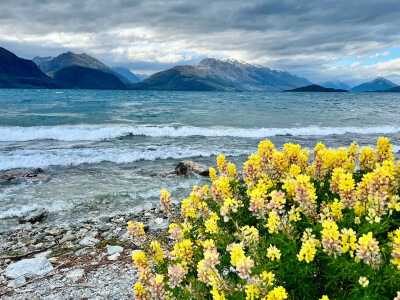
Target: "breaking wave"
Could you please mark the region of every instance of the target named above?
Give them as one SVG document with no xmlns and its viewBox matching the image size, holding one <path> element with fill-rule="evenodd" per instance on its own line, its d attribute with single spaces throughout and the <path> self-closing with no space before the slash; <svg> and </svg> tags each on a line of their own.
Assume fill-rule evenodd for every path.
<svg viewBox="0 0 400 300">
<path fill-rule="evenodd" d="M 106 126 L 84 125 L 77 125 L 75 126 L 48 126 L 26 127 L 18 127 L 12 126 L 0 127 L 0 141 L 5 142 L 41 140 L 78 141 L 97 141 L 111 139 L 122 138 L 128 136 L 169 137 L 173 138 L 194 136 L 217 137 L 264 138 L 283 135 L 298 136 L 313 136 L 342 135 L 347 133 L 364 134 L 391 134 L 400 132 L 400 127 L 396 126 L 344 127 L 321 127 L 317 126 L 284 128 L 207 128 L 187 126 L 176 127 L 170 126 Z"/>
</svg>

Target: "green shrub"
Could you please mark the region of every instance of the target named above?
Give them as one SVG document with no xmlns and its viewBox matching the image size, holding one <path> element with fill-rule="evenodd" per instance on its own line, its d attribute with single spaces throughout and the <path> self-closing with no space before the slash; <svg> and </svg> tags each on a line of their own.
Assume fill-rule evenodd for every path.
<svg viewBox="0 0 400 300">
<path fill-rule="evenodd" d="M 226 162 L 224 156 L 220 155 L 217 160 L 219 175 L 210 167 L 211 188 L 195 186 L 188 199 L 183 200 L 180 212 L 175 211 L 171 202 L 171 196 L 165 189 L 161 193 L 161 208 L 166 211 L 171 221 L 168 238 L 157 239 L 146 236 L 142 224 L 135 222 L 127 223 L 134 242 L 145 251 L 136 253 L 132 256 L 140 278 L 135 287 L 136 299 L 357 299 L 400 299 L 400 204 L 399 200 L 400 166 L 394 159 L 389 139 L 379 138 L 376 150 L 369 147 L 362 148 L 358 156 L 358 146 L 355 142 L 348 148 L 328 149 L 320 142 L 313 151 L 314 161 L 309 163 L 309 150 L 298 145 L 286 144 L 280 153 L 269 140 L 261 142 L 256 155 L 251 155 L 244 165 L 243 179 L 239 179 L 235 165 Z"/>
</svg>

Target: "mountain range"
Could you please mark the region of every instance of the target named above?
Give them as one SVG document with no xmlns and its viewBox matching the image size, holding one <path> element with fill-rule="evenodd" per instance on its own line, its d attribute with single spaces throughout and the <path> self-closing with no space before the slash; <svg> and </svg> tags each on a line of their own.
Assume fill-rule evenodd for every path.
<svg viewBox="0 0 400 300">
<path fill-rule="evenodd" d="M 153 75 L 132 87 L 136 89 L 159 90 L 180 90 L 185 91 L 189 90 L 202 91 L 279 91 L 311 84 L 307 79 L 296 76 L 289 73 L 269 69 L 265 67 L 244 62 L 232 59 L 226 59 L 220 60 L 212 58 L 206 58 L 201 61 L 195 66 L 184 65 L 171 68 Z"/>
<path fill-rule="evenodd" d="M 0 48 L 0 87 L 7 88 L 55 88 L 62 87 L 57 82 L 46 75 L 41 71 L 33 61 L 20 58 L 11 52 L 1 47 Z"/>
<path fill-rule="evenodd" d="M 341 89 L 346 90 L 350 90 L 351 88 L 351 86 L 346 83 L 342 81 L 326 81 L 328 82 L 324 82 L 317 84 L 326 88 Z"/>
<path fill-rule="evenodd" d="M 232 59 L 225 59 L 205 58 L 196 65 L 180 65 L 154 74 L 147 78 L 142 74 L 134 74 L 128 69 L 120 67 L 111 68 L 97 59 L 85 53 L 77 54 L 70 51 L 54 57 L 36 57 L 30 60 L 20 58 L 11 52 L 0 47 L 0 88 L 68 88 L 91 89 L 124 89 L 147 90 L 196 91 L 282 91 L 286 90 L 305 91 L 319 91 L 323 92 L 330 91 L 347 90 L 351 87 L 340 81 L 331 81 L 315 85 L 306 79 L 289 73 L 270 69 L 266 67 Z M 399 92 L 400 88 L 395 84 L 384 78 L 379 77 L 373 80 L 350 89 L 353 92 L 383 91 L 394 92 Z"/>
</svg>

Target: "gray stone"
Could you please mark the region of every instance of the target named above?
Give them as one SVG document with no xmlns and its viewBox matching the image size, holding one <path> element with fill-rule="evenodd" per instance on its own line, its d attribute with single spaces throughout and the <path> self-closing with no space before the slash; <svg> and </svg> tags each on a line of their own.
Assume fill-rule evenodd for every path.
<svg viewBox="0 0 400 300">
<path fill-rule="evenodd" d="M 68 273 L 67 272 L 66 278 L 65 276 L 66 281 L 73 282 L 80 280 L 85 274 L 85 271 L 82 269 L 77 269 L 73 270 Z"/>
<path fill-rule="evenodd" d="M 47 217 L 47 213 L 48 214 L 46 210 L 42 208 L 37 208 L 37 209 L 27 212 L 26 215 L 19 218 L 18 219 L 20 223 L 24 223 L 28 222 L 33 223 L 39 222 L 43 220 Z"/>
<path fill-rule="evenodd" d="M 110 229 L 110 226 L 106 224 L 102 224 L 98 226 L 98 230 L 100 231 L 104 231 L 102 232 L 107 231 Z"/>
<path fill-rule="evenodd" d="M 99 220 L 102 222 L 106 223 L 111 222 L 109 221 L 113 218 L 109 216 L 102 216 L 98 218 L 100 219 Z"/>
<path fill-rule="evenodd" d="M 65 243 L 65 242 L 74 240 L 75 237 L 71 234 L 67 233 L 69 234 L 64 235 L 64 236 L 60 241 L 60 243 Z"/>
<path fill-rule="evenodd" d="M 10 278 L 17 278 L 21 276 L 28 275 L 38 276 L 43 275 L 53 270 L 53 267 L 49 261 L 44 257 L 39 257 L 37 258 L 29 259 L 25 259 L 15 263 L 9 265 L 6 270 L 5 275 Z"/>
<path fill-rule="evenodd" d="M 108 260 L 113 261 L 119 260 L 118 259 L 120 255 L 120 253 L 115 253 L 115 254 L 108 256 Z"/>
<path fill-rule="evenodd" d="M 58 236 L 62 234 L 62 230 L 60 229 L 51 229 L 45 232 L 48 234 L 54 236 Z"/>
<path fill-rule="evenodd" d="M 173 174 L 180 176 L 186 175 L 190 175 L 194 173 L 198 174 L 202 176 L 209 176 L 209 170 L 206 166 L 190 161 L 184 160 L 186 161 L 183 161 L 179 162 L 177 166 L 173 172 Z"/>
<path fill-rule="evenodd" d="M 21 170 L 16 170 L 12 171 L 9 171 L 2 174 L 0 178 L 4 180 L 5 181 L 10 181 L 24 176 L 25 172 Z"/>
<path fill-rule="evenodd" d="M 98 242 L 99 244 L 99 240 L 96 239 L 91 237 L 86 237 L 78 243 L 81 245 L 86 246 L 87 246 L 91 247 L 97 244 Z"/>
<path fill-rule="evenodd" d="M 107 253 L 108 255 L 112 255 L 114 254 L 123 252 L 124 248 L 120 246 L 115 246 L 107 245 Z"/>
<path fill-rule="evenodd" d="M 87 232 L 86 237 L 94 238 L 98 236 L 98 231 L 94 230 L 90 230 L 92 231 Z"/>
<path fill-rule="evenodd" d="M 142 252 L 142 250 L 136 249 L 137 250 L 132 250 L 131 255 L 132 257 L 135 253 Z"/>
<path fill-rule="evenodd" d="M 26 280 L 24 276 L 21 276 L 9 282 L 7 286 L 12 288 L 16 288 L 26 283 Z"/>
<path fill-rule="evenodd" d="M 87 250 L 87 248 L 83 248 L 78 250 L 75 252 L 75 255 L 78 256 L 83 253 Z"/>
<path fill-rule="evenodd" d="M 169 223 L 167 219 L 157 218 L 153 220 L 147 225 L 149 226 L 149 230 L 152 231 L 164 230 L 169 228 Z"/>
<path fill-rule="evenodd" d="M 49 250 L 35 254 L 35 257 L 42 257 L 49 258 L 51 256 L 52 252 L 51 250 Z"/>
</svg>

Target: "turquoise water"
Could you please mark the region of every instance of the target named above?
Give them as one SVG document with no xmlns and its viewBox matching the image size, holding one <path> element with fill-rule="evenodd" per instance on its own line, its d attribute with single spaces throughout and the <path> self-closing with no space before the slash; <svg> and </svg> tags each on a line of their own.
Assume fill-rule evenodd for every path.
<svg viewBox="0 0 400 300">
<path fill-rule="evenodd" d="M 179 92 L 61 90 L 0 90 L 0 173 L 14 169 L 30 170 L 41 166 L 51 178 L 41 184 L 23 181 L 12 184 L 0 183 L 0 218 L 18 215 L 35 207 L 44 207 L 54 213 L 54 217 L 67 219 L 135 209 L 157 202 L 160 188 L 166 188 L 171 191 L 176 200 L 188 195 L 192 185 L 209 183 L 206 179 L 195 176 L 185 178 L 169 177 L 151 177 L 153 173 L 171 172 L 181 159 L 190 159 L 210 166 L 215 164 L 216 155 L 223 152 L 230 160 L 241 166 L 249 154 L 254 153 L 260 140 L 270 138 L 279 149 L 286 142 L 299 143 L 312 149 L 319 140 L 332 147 L 349 144 L 355 140 L 362 146 L 375 144 L 378 137 L 384 135 L 391 138 L 396 153 L 400 148 L 400 95 L 393 93 L 254 93 Z"/>
</svg>

